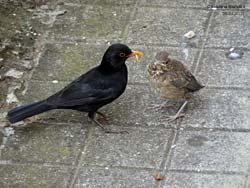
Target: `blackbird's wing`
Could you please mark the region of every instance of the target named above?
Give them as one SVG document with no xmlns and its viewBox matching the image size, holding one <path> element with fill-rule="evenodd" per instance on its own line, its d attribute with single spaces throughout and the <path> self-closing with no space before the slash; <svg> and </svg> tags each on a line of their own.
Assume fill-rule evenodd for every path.
<svg viewBox="0 0 250 188">
<path fill-rule="evenodd" d="M 96 82 L 83 83 L 82 81 L 78 81 L 76 80 L 54 95 L 48 98 L 47 101 L 50 105 L 58 106 L 63 107 L 69 107 L 73 106 L 86 105 L 97 104 L 110 99 L 115 98 L 114 93 L 114 88 L 108 87 L 105 88 L 103 85 L 96 84 Z"/>
</svg>

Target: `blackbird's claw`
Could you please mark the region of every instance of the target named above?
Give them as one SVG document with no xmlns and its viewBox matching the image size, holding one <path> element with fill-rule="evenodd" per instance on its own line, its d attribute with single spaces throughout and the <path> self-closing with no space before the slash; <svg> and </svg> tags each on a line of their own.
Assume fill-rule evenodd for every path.
<svg viewBox="0 0 250 188">
<path fill-rule="evenodd" d="M 105 133 L 120 134 L 128 133 L 128 132 L 123 130 L 121 131 L 114 131 L 106 129 L 101 123 L 94 119 L 95 115 L 95 112 L 92 112 L 91 114 L 90 112 L 88 116 L 90 119 L 91 120 L 97 125 L 102 128 L 102 129 Z"/>
<path fill-rule="evenodd" d="M 103 112 L 96 111 L 97 114 L 101 116 L 101 118 L 98 118 L 98 120 L 104 122 L 108 122 L 110 120 L 109 117 L 102 113 Z"/>
</svg>

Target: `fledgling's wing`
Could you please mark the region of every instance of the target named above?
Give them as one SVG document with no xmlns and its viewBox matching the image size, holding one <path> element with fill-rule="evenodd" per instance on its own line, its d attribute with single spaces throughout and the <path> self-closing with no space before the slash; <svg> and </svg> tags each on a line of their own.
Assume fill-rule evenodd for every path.
<svg viewBox="0 0 250 188">
<path fill-rule="evenodd" d="M 197 91 L 204 87 L 198 82 L 194 76 L 180 61 L 174 60 L 171 59 L 169 63 L 171 65 L 173 74 L 172 73 L 171 80 L 171 81 L 175 87 L 180 88 L 184 88 L 191 92 Z M 171 73 L 170 74 L 171 76 Z"/>
</svg>

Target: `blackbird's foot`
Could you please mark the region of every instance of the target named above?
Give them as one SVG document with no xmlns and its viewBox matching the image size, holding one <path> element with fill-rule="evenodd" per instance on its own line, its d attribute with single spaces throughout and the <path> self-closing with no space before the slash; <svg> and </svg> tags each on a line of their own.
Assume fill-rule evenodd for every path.
<svg viewBox="0 0 250 188">
<path fill-rule="evenodd" d="M 102 128 L 102 129 L 105 133 L 114 134 L 121 134 L 128 133 L 128 132 L 124 130 L 118 131 L 109 130 L 104 127 L 100 122 L 94 119 L 94 115 L 90 113 L 89 113 L 88 117 L 97 125 Z"/>
<path fill-rule="evenodd" d="M 102 113 L 98 111 L 96 113 L 102 117 L 98 117 L 98 121 L 104 123 L 108 122 L 110 119 L 109 117 Z"/>
</svg>

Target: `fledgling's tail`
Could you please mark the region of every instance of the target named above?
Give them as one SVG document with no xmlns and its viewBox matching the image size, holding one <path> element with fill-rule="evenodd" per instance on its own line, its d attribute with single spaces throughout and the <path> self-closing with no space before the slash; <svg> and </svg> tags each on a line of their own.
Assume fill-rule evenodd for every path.
<svg viewBox="0 0 250 188">
<path fill-rule="evenodd" d="M 20 121 L 24 119 L 41 113 L 49 110 L 54 109 L 51 106 L 46 103 L 46 101 L 40 101 L 31 104 L 25 105 L 18 107 L 15 108 L 9 111 L 7 117 L 8 119 L 11 123 L 15 123 Z"/>
</svg>

